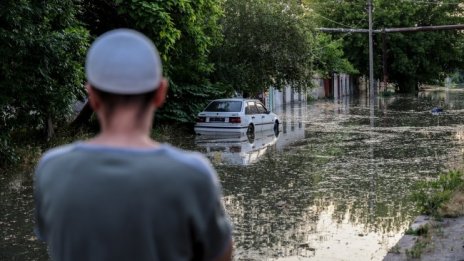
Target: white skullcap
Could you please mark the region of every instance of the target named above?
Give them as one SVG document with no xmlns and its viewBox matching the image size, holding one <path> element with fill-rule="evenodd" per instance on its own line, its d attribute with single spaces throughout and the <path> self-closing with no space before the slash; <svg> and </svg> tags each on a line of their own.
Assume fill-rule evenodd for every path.
<svg viewBox="0 0 464 261">
<path fill-rule="evenodd" d="M 87 54 L 85 69 L 88 82 L 95 88 L 111 93 L 118 94 L 140 94 L 152 91 L 158 88 L 162 75 L 162 66 L 159 54 L 155 46 L 151 40 L 144 35 L 136 31 L 128 29 L 117 29 L 105 33 L 96 39 L 91 46 Z"/>
</svg>

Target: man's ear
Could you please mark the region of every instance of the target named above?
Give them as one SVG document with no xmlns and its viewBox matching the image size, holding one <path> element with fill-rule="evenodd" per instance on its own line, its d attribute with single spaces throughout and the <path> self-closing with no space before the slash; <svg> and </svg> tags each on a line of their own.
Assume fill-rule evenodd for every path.
<svg viewBox="0 0 464 261">
<path fill-rule="evenodd" d="M 96 112 L 100 109 L 101 105 L 101 102 L 99 97 L 96 93 L 93 87 L 88 83 L 86 85 L 86 89 L 88 94 L 88 98 L 90 103 L 90 105 L 94 112 Z"/>
<path fill-rule="evenodd" d="M 157 108 L 158 108 L 162 107 L 166 99 L 166 97 L 168 89 L 168 82 L 164 77 L 161 81 L 159 86 L 155 93 L 153 101 L 153 105 Z"/>
</svg>

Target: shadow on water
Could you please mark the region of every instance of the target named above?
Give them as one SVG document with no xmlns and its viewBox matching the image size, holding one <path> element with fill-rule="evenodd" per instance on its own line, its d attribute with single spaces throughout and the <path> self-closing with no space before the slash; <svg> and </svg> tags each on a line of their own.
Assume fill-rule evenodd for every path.
<svg viewBox="0 0 464 261">
<path fill-rule="evenodd" d="M 380 260 L 397 241 L 417 213 L 409 197 L 412 185 L 418 180 L 434 178 L 441 171 L 462 167 L 463 160 L 464 140 L 464 93 L 454 92 L 428 92 L 415 97 L 396 96 L 377 99 L 371 111 L 369 100 L 364 98 L 356 99 L 346 98 L 335 101 L 319 101 L 309 105 L 299 104 L 282 108 L 278 113 L 282 123 L 278 137 L 272 133 L 256 133 L 254 139 L 218 139 L 212 138 L 176 137 L 171 140 L 177 146 L 202 152 L 211 159 L 219 174 L 224 190 L 224 203 L 234 225 L 235 260 Z M 45 247 L 34 240 L 32 230 L 32 184 L 29 173 L 22 173 L 9 177 L 0 176 L 0 229 L 0 260 L 47 260 Z M 430 109 L 436 106 L 443 106 L 444 112 L 439 115 L 432 115 Z"/>
</svg>

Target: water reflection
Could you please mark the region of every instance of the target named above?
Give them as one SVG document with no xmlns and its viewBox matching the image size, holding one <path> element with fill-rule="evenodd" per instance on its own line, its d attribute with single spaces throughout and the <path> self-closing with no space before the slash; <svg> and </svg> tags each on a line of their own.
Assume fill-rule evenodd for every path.
<svg viewBox="0 0 464 261">
<path fill-rule="evenodd" d="M 282 124 L 281 125 L 277 134 L 272 130 L 256 132 L 254 136 L 236 136 L 220 134 L 202 135 L 195 138 L 196 149 L 202 152 L 217 166 L 226 165 L 239 165 L 244 166 L 256 163 L 270 150 L 280 152 L 290 145 L 298 142 L 304 140 L 305 136 L 305 123 L 303 120 L 307 113 L 307 106 L 290 106 L 284 107 L 277 111 Z"/>
<path fill-rule="evenodd" d="M 417 213 L 409 197 L 411 185 L 418 180 L 434 177 L 441 171 L 462 166 L 464 145 L 462 141 L 464 117 L 459 112 L 464 106 L 462 102 L 464 95 L 453 93 L 456 103 L 441 116 L 433 116 L 429 110 L 436 106 L 434 101 L 426 98 L 400 97 L 380 98 L 373 102 L 366 99 L 344 99 L 333 102 L 321 101 L 308 106 L 298 105 L 282 109 L 279 116 L 284 120 L 282 134 L 292 133 L 284 140 L 281 136 L 276 144 L 285 141 L 280 149 L 270 149 L 257 163 L 244 167 L 221 165 L 218 169 L 224 187 L 225 203 L 235 226 L 236 260 L 380 260 L 397 241 Z"/>
<path fill-rule="evenodd" d="M 200 151 L 204 153 L 212 162 L 214 164 L 218 165 L 222 164 L 237 165 L 247 165 L 255 163 L 265 154 L 267 150 L 275 144 L 278 138 L 279 133 L 275 133 L 272 129 L 268 131 L 264 131 L 256 132 L 255 135 L 230 136 L 226 135 L 215 136 L 214 134 L 208 135 L 196 136 L 195 143 Z"/>
</svg>

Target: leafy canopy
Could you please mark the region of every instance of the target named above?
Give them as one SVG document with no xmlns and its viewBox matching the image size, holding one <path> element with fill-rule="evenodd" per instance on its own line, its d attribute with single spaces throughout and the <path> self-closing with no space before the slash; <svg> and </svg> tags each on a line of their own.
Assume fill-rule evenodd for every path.
<svg viewBox="0 0 464 261">
<path fill-rule="evenodd" d="M 121 0 L 85 0 L 82 18 L 95 36 L 114 28 L 125 27 L 133 28 L 142 32 L 153 40 L 160 52 L 164 62 L 164 74 L 170 77 L 170 88 L 166 105 L 157 114 L 157 119 L 166 121 L 189 122 L 193 120 L 197 113 L 205 104 L 208 100 L 224 95 L 230 91 L 227 85 L 211 83 L 209 75 L 214 71 L 214 64 L 210 59 L 210 52 L 212 48 L 221 43 L 222 37 L 218 20 L 223 16 L 222 7 L 222 0 L 203 0 L 199 1 L 179 0 L 156 1 L 142 0 L 125 1 Z"/>
<path fill-rule="evenodd" d="M 215 74 L 215 79 L 232 85 L 235 89 L 253 94 L 272 86 L 279 88 L 287 84 L 297 89 L 304 89 L 311 86 L 311 80 L 315 73 L 326 76 L 333 72 L 355 72 L 350 63 L 344 58 L 341 42 L 333 40 L 329 37 L 315 32 L 314 18 L 306 6 L 297 1 L 229 0 L 225 2 L 225 16 L 222 21 L 224 40 L 223 44 L 214 50 L 213 55 L 217 70 Z"/>
<path fill-rule="evenodd" d="M 390 81 L 397 84 L 401 92 L 415 91 L 419 83 L 435 83 L 442 80 L 448 73 L 463 66 L 463 35 L 458 31 L 434 31 L 432 32 L 404 33 L 393 33 L 387 35 L 387 70 Z M 374 8 L 373 16 L 374 22 L 374 29 L 455 24 L 460 24 L 464 23 L 463 6 L 452 0 L 443 0 L 426 2 L 406 1 L 373 0 Z M 320 24 L 325 27 L 331 27 L 368 28 L 368 17 L 365 0 L 340 1 L 310 0 L 308 4 L 317 15 Z M 364 75 L 368 75 L 368 34 L 340 34 L 336 36 L 343 38 L 345 53 L 349 61 Z M 382 40 L 381 35 L 375 35 L 374 39 L 375 67 L 376 78 L 380 78 L 382 74 Z"/>
<path fill-rule="evenodd" d="M 76 18 L 78 7 L 72 0 L 29 1 L 3 0 L 0 4 L 0 135 L 0 161 L 9 157 L 13 154 L 8 149 L 9 136 L 13 130 L 25 129 L 30 130 L 44 128 L 47 122 L 64 121 L 71 111 L 71 106 L 76 99 L 83 95 L 83 58 L 86 51 L 88 39 L 87 31 L 81 26 Z"/>
<path fill-rule="evenodd" d="M 303 88 L 309 86 L 312 71 L 311 67 L 312 55 L 311 50 L 312 46 L 311 37 L 312 27 L 300 5 L 289 3 L 282 3 L 278 1 L 269 1 L 257 0 L 253 1 L 241 0 L 228 0 L 225 4 L 225 16 L 222 21 L 224 40 L 223 44 L 215 49 L 213 57 L 216 62 L 217 70 L 215 76 L 220 81 L 232 84 L 235 89 L 253 93 L 261 91 L 265 88 L 272 86 L 280 87 L 288 83 L 294 86 Z"/>
</svg>

